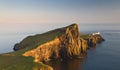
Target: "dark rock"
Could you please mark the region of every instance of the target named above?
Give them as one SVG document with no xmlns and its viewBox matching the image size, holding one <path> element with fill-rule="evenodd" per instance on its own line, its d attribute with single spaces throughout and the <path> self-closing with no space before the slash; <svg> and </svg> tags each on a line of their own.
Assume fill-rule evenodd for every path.
<svg viewBox="0 0 120 70">
<path fill-rule="evenodd" d="M 101 35 L 91 35 L 91 36 L 83 40 L 86 40 L 88 45 L 88 48 L 93 47 L 97 47 L 95 46 L 99 43 L 103 43 L 101 42 L 105 41 Z"/>
</svg>

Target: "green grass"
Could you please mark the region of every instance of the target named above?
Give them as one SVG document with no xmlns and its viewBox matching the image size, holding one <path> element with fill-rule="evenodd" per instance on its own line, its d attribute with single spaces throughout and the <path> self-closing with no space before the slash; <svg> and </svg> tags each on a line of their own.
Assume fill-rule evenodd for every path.
<svg viewBox="0 0 120 70">
<path fill-rule="evenodd" d="M 41 63 L 37 63 L 33 62 L 33 58 L 31 57 L 24 57 L 24 56 L 11 53 L 7 53 L 9 54 L 1 54 L 0 57 L 0 70 L 34 70 L 34 69 L 38 70 L 42 67 L 46 67 L 47 66 Z"/>
<path fill-rule="evenodd" d="M 91 37 L 93 35 L 89 34 L 80 34 L 80 38 L 87 39 Z"/>
<path fill-rule="evenodd" d="M 21 53 L 25 53 L 24 52 L 35 48 L 42 44 L 50 41 L 54 39 L 59 36 L 59 35 L 63 33 L 64 29 L 62 28 L 60 29 L 58 29 L 51 31 L 41 34 L 38 34 L 33 36 L 29 36 L 19 43 L 21 46 L 22 47 L 26 48 L 22 50 L 20 50 Z"/>
<path fill-rule="evenodd" d="M 60 34 L 60 32 L 58 31 L 56 32 L 48 32 L 46 33 L 33 36 L 30 36 L 23 40 L 21 43 L 21 44 L 25 45 L 23 44 L 28 44 L 29 43 L 29 45 L 27 47 L 27 48 L 17 51 L 6 54 L 1 54 L 0 57 L 0 70 L 38 70 L 43 67 L 45 67 L 47 66 L 41 63 L 37 63 L 33 62 L 34 58 L 30 57 L 26 57 L 22 56 L 23 53 L 36 47 L 39 45 L 54 39 L 54 38 Z"/>
<path fill-rule="evenodd" d="M 36 48 L 37 46 L 47 42 L 54 39 L 60 35 L 64 30 L 64 28 L 60 28 L 62 29 L 58 29 L 51 31 L 41 34 L 38 34 L 34 36 L 29 36 L 24 39 L 24 40 L 19 43 L 21 45 L 26 46 L 24 49 L 17 51 L 4 54 L 0 54 L 0 70 L 40 70 L 40 68 L 45 68 L 49 66 L 46 65 L 41 63 L 37 63 L 33 62 L 34 58 L 30 57 L 26 57 L 22 56 L 23 53 L 29 50 Z"/>
</svg>

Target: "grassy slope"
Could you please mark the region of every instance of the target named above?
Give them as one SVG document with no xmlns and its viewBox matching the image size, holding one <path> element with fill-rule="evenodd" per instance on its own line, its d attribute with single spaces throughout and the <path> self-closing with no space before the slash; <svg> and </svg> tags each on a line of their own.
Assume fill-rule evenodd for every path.
<svg viewBox="0 0 120 70">
<path fill-rule="evenodd" d="M 35 70 L 36 69 L 37 70 L 42 67 L 47 67 L 43 64 L 35 63 L 33 62 L 33 58 L 31 57 L 24 57 L 19 55 L 9 54 L 2 54 L 4 55 L 0 55 L 0 70 Z"/>
<path fill-rule="evenodd" d="M 55 38 L 59 35 L 62 34 L 61 31 L 61 29 L 57 30 L 59 29 L 51 31 L 45 33 L 36 35 L 34 36 L 30 36 L 24 39 L 24 40 L 20 43 L 24 45 L 25 44 L 29 45 L 27 46 L 28 47 L 22 50 L 9 53 L 4 54 L 0 54 L 0 70 L 38 70 L 43 67 L 44 67 L 48 66 L 41 63 L 37 63 L 33 62 L 33 58 L 31 57 L 26 57 L 22 56 L 23 53 L 36 47 L 39 45 L 54 39 Z"/>
<path fill-rule="evenodd" d="M 53 30 L 42 34 L 38 34 L 34 36 L 29 36 L 19 43 L 24 46 L 25 44 L 26 48 L 22 50 L 20 50 L 20 53 L 23 53 L 29 50 L 33 49 L 42 44 L 50 41 L 54 39 L 60 35 L 62 34 L 62 30 L 64 30 L 64 28 L 60 28 L 60 29 Z"/>
</svg>

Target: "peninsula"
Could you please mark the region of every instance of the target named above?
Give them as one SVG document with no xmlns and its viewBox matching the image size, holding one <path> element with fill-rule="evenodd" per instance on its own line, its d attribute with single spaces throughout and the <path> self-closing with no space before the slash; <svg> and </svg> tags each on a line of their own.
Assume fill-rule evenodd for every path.
<svg viewBox="0 0 120 70">
<path fill-rule="evenodd" d="M 38 34 L 33 36 L 29 36 L 24 39 L 19 43 L 15 44 L 14 48 L 14 52 L 7 53 L 3 54 L 0 54 L 0 69 L 3 70 L 53 70 L 53 68 L 51 66 L 43 64 L 42 62 L 45 62 L 51 60 L 58 60 L 56 59 L 65 60 L 70 59 L 76 57 L 80 57 L 85 54 L 86 54 L 88 49 L 96 46 L 97 43 L 102 43 L 100 42 L 104 41 L 104 40 L 100 34 L 101 33 L 93 34 L 83 34 L 79 33 L 79 28 L 77 24 L 73 24 L 62 28 L 60 28 L 50 31 L 47 32 L 42 34 Z"/>
</svg>

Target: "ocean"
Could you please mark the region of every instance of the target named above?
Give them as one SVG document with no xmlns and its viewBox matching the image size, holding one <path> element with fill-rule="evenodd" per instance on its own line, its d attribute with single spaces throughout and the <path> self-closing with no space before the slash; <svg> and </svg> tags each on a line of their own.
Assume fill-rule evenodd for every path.
<svg viewBox="0 0 120 70">
<path fill-rule="evenodd" d="M 51 62 L 46 63 L 50 65 L 56 70 L 120 70 L 120 65 L 119 67 L 120 63 L 120 24 L 79 24 L 80 29 L 80 33 L 87 33 L 100 32 L 103 37 L 106 40 L 100 44 L 99 45 L 98 43 L 96 48 L 92 48 L 87 51 L 87 53 L 86 57 L 82 58 L 74 59 L 66 61 L 58 62 L 59 61 L 55 62 L 57 61 Z M 67 25 L 66 23 L 65 25 L 61 25 L 57 26 L 57 25 L 52 26 L 52 27 L 46 26 L 46 29 L 42 29 L 38 28 L 41 30 L 37 30 L 29 31 L 29 28 L 26 32 L 24 31 L 22 32 L 16 31 L 19 32 L 19 33 L 14 32 L 10 33 L 1 33 L 0 36 L 0 53 L 4 53 L 14 51 L 12 50 L 13 48 L 15 43 L 18 43 L 27 36 L 46 32 L 46 31 L 54 29 L 53 27 L 58 28 L 61 28 L 59 27 Z M 44 26 L 39 26 L 42 27 Z M 33 28 L 34 30 L 34 27 Z"/>
</svg>

